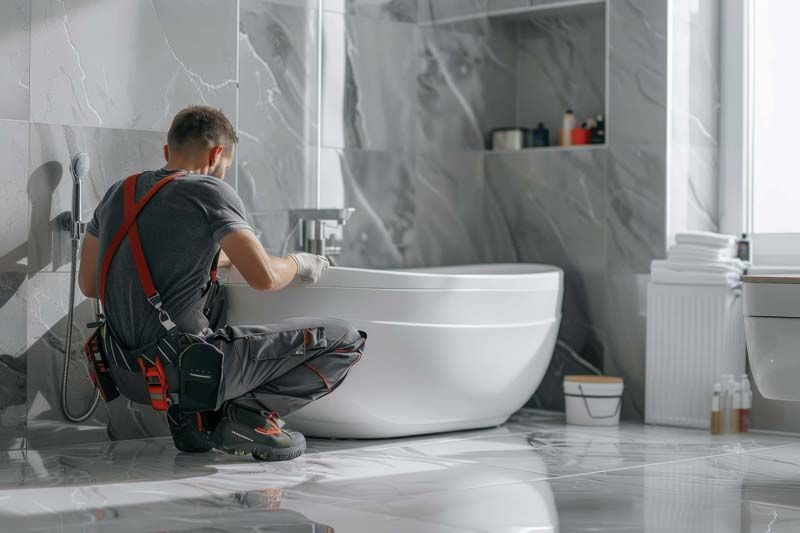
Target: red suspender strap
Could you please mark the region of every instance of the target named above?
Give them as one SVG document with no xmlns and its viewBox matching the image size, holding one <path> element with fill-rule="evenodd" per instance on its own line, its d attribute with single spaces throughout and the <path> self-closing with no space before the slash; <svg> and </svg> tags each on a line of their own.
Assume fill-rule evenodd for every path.
<svg viewBox="0 0 800 533">
<path fill-rule="evenodd" d="M 158 294 L 154 286 L 141 245 L 136 220 L 141 211 L 160 189 L 175 179 L 186 175 L 186 171 L 178 171 L 161 179 L 136 203 L 135 198 L 136 184 L 139 174 L 127 177 L 123 185 L 124 213 L 122 225 L 112 239 L 104 255 L 100 270 L 98 290 L 101 302 L 105 305 L 105 290 L 109 270 L 113 258 L 126 236 L 129 236 L 130 244 L 140 282 L 147 298 L 156 307 L 160 307 L 160 300 L 156 301 Z"/>
</svg>

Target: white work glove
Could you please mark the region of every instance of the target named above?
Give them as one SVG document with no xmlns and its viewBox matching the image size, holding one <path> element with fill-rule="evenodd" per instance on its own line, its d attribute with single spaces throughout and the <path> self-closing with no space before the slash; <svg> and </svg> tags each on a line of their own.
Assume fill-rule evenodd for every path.
<svg viewBox="0 0 800 533">
<path fill-rule="evenodd" d="M 297 276 L 304 282 L 312 284 L 318 281 L 322 273 L 329 265 L 329 261 L 324 257 L 308 253 L 295 253 L 288 255 L 296 262 L 298 269 Z"/>
</svg>

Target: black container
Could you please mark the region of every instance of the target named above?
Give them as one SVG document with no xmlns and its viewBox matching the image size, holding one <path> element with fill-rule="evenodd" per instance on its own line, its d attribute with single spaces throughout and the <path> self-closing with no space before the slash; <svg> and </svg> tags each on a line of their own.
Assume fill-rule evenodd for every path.
<svg viewBox="0 0 800 533">
<path fill-rule="evenodd" d="M 535 129 L 531 131 L 530 139 L 531 143 L 526 146 L 535 147 L 546 147 L 550 145 L 549 134 L 549 130 L 540 122 Z"/>
</svg>

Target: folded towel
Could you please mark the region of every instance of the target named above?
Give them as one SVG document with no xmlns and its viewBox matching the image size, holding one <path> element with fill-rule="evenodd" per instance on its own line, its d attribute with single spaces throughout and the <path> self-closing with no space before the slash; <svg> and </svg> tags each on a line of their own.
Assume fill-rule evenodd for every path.
<svg viewBox="0 0 800 533">
<path fill-rule="evenodd" d="M 669 253 L 678 253 L 695 254 L 707 256 L 734 257 L 736 253 L 736 249 L 734 246 L 716 247 L 712 248 L 703 246 L 687 244 L 675 244 L 669 248 Z"/>
<path fill-rule="evenodd" d="M 741 260 L 736 259 L 731 261 L 699 262 L 681 262 L 670 260 L 656 260 L 651 262 L 651 273 L 660 270 L 665 270 L 675 272 L 700 272 L 723 273 L 730 272 L 740 274 L 744 273 L 745 265 Z"/>
<path fill-rule="evenodd" d="M 691 272 L 677 272 L 666 270 L 657 270 L 651 274 L 651 281 L 658 284 L 685 285 L 726 285 L 731 287 L 735 287 L 741 285 L 741 278 L 739 274 L 735 273 L 713 273 L 703 272 L 699 273 Z"/>
<path fill-rule="evenodd" d="M 732 235 L 724 235 L 711 232 L 695 231 L 679 233 L 675 236 L 676 243 L 702 246 L 712 248 L 716 248 L 731 247 L 735 245 L 736 241 L 736 237 Z"/>
</svg>

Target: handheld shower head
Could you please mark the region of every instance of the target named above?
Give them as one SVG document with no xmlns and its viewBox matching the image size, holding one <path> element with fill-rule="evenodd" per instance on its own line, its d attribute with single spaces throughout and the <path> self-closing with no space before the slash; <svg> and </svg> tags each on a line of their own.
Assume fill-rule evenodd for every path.
<svg viewBox="0 0 800 533">
<path fill-rule="evenodd" d="M 90 169 L 90 157 L 84 152 L 79 152 L 72 160 L 70 166 L 70 171 L 74 181 L 78 181 L 87 177 Z"/>
</svg>

